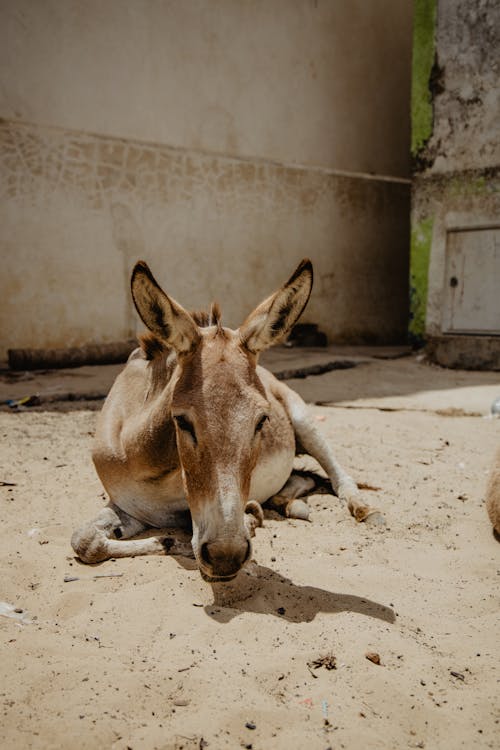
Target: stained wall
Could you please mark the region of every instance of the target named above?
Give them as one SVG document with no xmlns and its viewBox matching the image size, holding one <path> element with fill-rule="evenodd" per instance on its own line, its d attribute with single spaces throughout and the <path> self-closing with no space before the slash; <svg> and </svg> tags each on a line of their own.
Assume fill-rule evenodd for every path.
<svg viewBox="0 0 500 750">
<path fill-rule="evenodd" d="M 405 335 L 407 303 L 409 100 L 411 3 L 389 0 L 377 4 L 295 0 L 262 1 L 200 0 L 78 2 L 74 0 L 6 0 L 0 6 L 0 161 L 0 242 L 3 270 L 0 280 L 0 358 L 9 346 L 62 346 L 127 338 L 138 326 L 129 301 L 128 280 L 134 260 L 144 257 L 166 289 L 188 307 L 200 307 L 215 298 L 221 301 L 227 324 L 237 325 L 260 299 L 285 279 L 302 256 L 312 257 L 316 272 L 315 290 L 306 315 L 337 341 L 395 341 Z"/>
<path fill-rule="evenodd" d="M 413 158 L 411 273 L 412 315 L 411 332 L 418 339 L 447 335 L 449 287 L 454 281 L 447 269 L 450 259 L 450 232 L 478 230 L 478 243 L 484 230 L 500 231 L 500 63 L 498 53 L 500 45 L 500 5 L 494 0 L 415 0 L 415 22 L 412 123 L 413 127 Z M 456 294 L 467 293 L 462 284 L 477 286 L 482 279 L 460 278 Z M 500 305 L 499 303 L 496 324 L 483 331 L 484 335 L 500 328 Z M 500 256 L 496 257 L 495 276 L 500 272 Z M 492 300 L 484 299 L 485 311 L 493 306 Z M 500 339 L 496 341 L 497 359 L 500 363 Z M 486 293 L 490 281 L 488 277 L 482 284 Z"/>
</svg>

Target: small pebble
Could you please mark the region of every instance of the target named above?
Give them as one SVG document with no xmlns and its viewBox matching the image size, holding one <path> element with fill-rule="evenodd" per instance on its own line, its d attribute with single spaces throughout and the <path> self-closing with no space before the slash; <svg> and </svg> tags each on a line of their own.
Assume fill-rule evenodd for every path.
<svg viewBox="0 0 500 750">
<path fill-rule="evenodd" d="M 174 705 L 179 707 L 188 706 L 190 701 L 188 699 L 184 698 L 177 698 L 172 701 Z"/>
<path fill-rule="evenodd" d="M 365 658 L 375 664 L 380 665 L 380 657 L 378 653 L 374 652 L 368 652 L 365 654 Z"/>
<path fill-rule="evenodd" d="M 245 725 L 246 728 L 251 730 L 255 730 L 256 728 L 256 724 L 253 722 L 246 722 Z"/>
<path fill-rule="evenodd" d="M 286 611 L 284 607 L 280 607 L 277 609 L 277 613 L 280 615 L 284 615 Z"/>
</svg>

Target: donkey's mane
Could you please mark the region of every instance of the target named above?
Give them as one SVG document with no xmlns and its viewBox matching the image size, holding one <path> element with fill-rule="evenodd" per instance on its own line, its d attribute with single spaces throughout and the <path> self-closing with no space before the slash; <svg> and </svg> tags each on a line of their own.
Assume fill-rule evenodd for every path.
<svg viewBox="0 0 500 750">
<path fill-rule="evenodd" d="M 199 327 L 207 327 L 214 326 L 221 327 L 221 312 L 219 304 L 216 302 L 211 303 L 210 312 L 202 311 L 191 311 L 191 315 L 196 323 Z"/>
<path fill-rule="evenodd" d="M 149 331 L 138 336 L 139 344 L 147 360 L 152 360 L 156 357 L 167 353 L 172 349 L 160 337 Z M 222 332 L 221 313 L 219 303 L 213 302 L 209 312 L 203 310 L 191 311 L 190 314 L 198 327 L 203 328 L 213 326 L 217 326 L 217 333 Z"/>
</svg>

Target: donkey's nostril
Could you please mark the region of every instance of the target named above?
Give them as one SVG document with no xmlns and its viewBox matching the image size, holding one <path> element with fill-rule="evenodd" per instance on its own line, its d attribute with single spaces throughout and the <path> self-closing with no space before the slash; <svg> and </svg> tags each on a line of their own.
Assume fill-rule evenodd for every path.
<svg viewBox="0 0 500 750">
<path fill-rule="evenodd" d="M 202 559 L 207 565 L 211 565 L 211 562 L 207 543 L 203 543 L 201 547 L 200 554 Z"/>
</svg>

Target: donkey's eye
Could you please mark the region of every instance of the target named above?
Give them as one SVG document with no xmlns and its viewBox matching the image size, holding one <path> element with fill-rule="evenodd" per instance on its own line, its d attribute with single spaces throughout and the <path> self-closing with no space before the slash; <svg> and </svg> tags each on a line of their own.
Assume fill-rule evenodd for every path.
<svg viewBox="0 0 500 750">
<path fill-rule="evenodd" d="M 193 424 L 183 415 L 175 415 L 174 418 L 175 421 L 180 430 L 189 434 L 192 438 L 195 443 L 197 443 L 196 435 Z"/>
<path fill-rule="evenodd" d="M 263 415 L 258 422 L 255 428 L 255 434 L 259 433 L 262 429 L 264 425 L 269 418 L 268 415 Z"/>
</svg>

